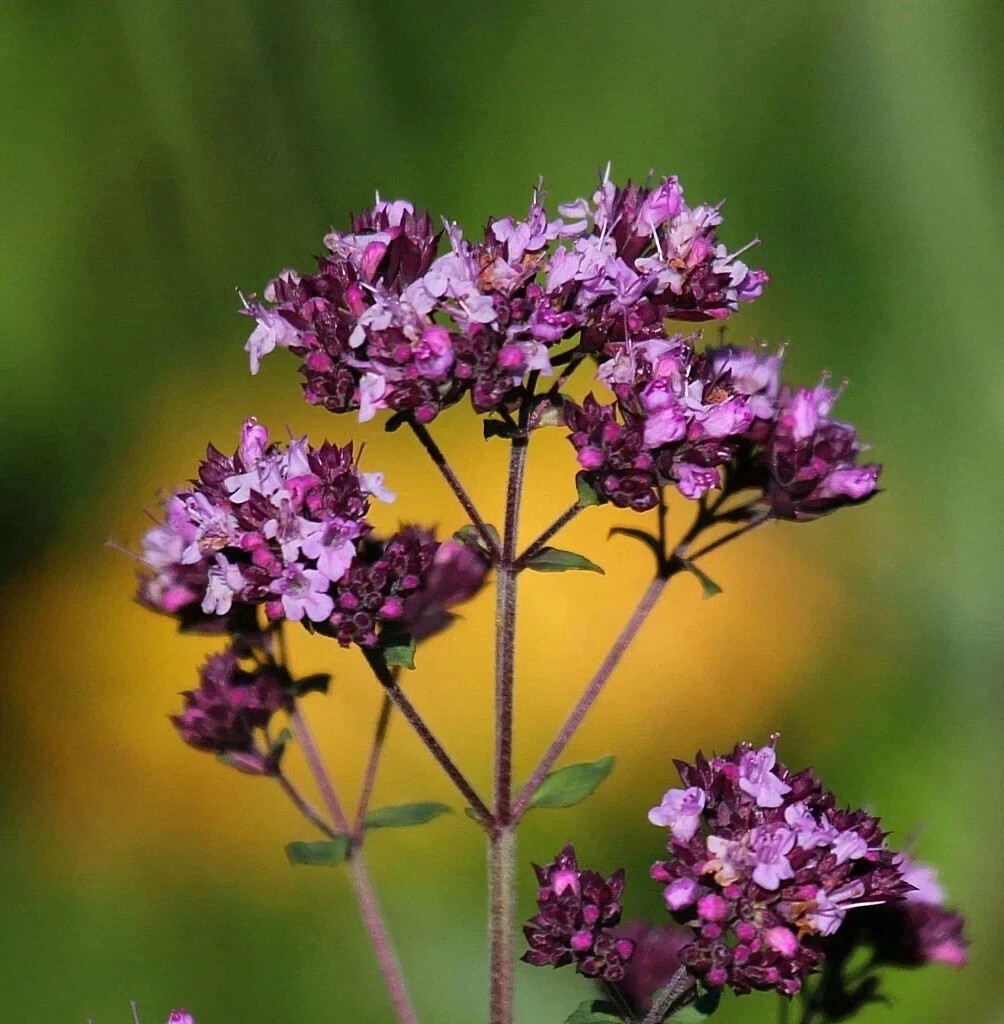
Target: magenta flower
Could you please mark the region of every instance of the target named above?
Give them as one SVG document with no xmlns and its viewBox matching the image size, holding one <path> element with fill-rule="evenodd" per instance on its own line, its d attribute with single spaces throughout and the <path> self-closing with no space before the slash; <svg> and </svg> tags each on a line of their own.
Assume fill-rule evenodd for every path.
<svg viewBox="0 0 1004 1024">
<path fill-rule="evenodd" d="M 681 950 L 680 959 L 706 986 L 730 986 L 738 993 L 774 988 L 790 997 L 825 957 L 823 940 L 841 930 L 848 915 L 860 908 L 894 903 L 909 891 L 897 855 L 887 848 L 878 820 L 861 811 L 841 811 L 809 769 L 795 774 L 777 761 L 773 746 L 756 749 L 742 743 L 729 754 L 709 761 L 699 754 L 694 765 L 677 762 L 686 790 L 670 790 L 662 817 L 670 829 L 669 860 L 653 865 L 652 876 L 665 884 L 665 903 L 677 921 L 692 928 L 693 941 Z M 690 820 L 698 807 L 699 821 Z"/>
<path fill-rule="evenodd" d="M 755 751 L 749 751 L 744 754 L 739 764 L 739 789 L 753 797 L 758 805 L 765 808 L 775 808 L 781 806 L 786 795 L 791 792 L 791 787 L 782 782 L 772 771 L 776 762 L 776 754 L 772 746 L 767 746 Z"/>
<path fill-rule="evenodd" d="M 177 1009 L 171 1011 L 167 1020 L 166 1024 L 197 1024 L 194 1018 L 186 1009 Z"/>
<path fill-rule="evenodd" d="M 291 682 L 284 672 L 273 665 L 259 663 L 247 669 L 243 667 L 237 647 L 230 647 L 223 653 L 209 657 L 200 672 L 199 689 L 183 692 L 185 708 L 171 719 L 184 742 L 197 749 L 230 755 L 232 763 L 251 773 L 261 774 L 269 770 L 267 750 L 257 744 L 257 730 L 264 730 L 274 713 L 291 705 Z"/>
<path fill-rule="evenodd" d="M 326 443 L 315 449 L 304 438 L 291 440 L 285 447 L 269 443 L 268 432 L 251 417 L 243 426 L 239 448 L 230 458 L 211 448 L 192 487 L 169 497 L 164 504 L 164 521 L 148 530 L 143 540 L 143 561 L 147 570 L 140 580 L 140 599 L 150 607 L 175 616 L 189 626 L 246 629 L 262 605 L 269 618 L 304 622 L 345 635 L 344 613 L 358 596 L 359 576 L 346 583 L 372 530 L 367 518 L 371 498 L 394 501 L 381 472 L 360 472 L 351 445 L 340 448 Z M 404 598 L 422 587 L 437 546 L 431 539 L 420 559 L 399 577 L 379 576 L 380 599 L 365 629 L 361 625 L 363 612 L 357 608 L 354 636 L 365 637 L 367 645 L 375 644 L 378 624 L 402 618 Z"/>
<path fill-rule="evenodd" d="M 621 914 L 620 898 L 624 883 L 624 871 L 616 871 L 607 881 L 593 871 L 579 870 L 573 845 L 569 844 L 550 865 L 535 868 L 540 888 L 538 894 L 538 912 L 523 929 L 530 948 L 522 957 L 523 961 L 534 966 L 562 966 L 574 963 L 577 973 L 611 982 L 621 981 L 635 948 L 633 940 L 617 936 L 613 929 L 619 922 Z"/>
<path fill-rule="evenodd" d="M 703 789 L 696 787 L 685 789 L 672 789 L 666 792 L 659 806 L 649 811 L 648 818 L 652 824 L 669 828 L 674 838 L 687 843 L 700 828 L 701 815 L 706 803 L 706 795 Z"/>
</svg>

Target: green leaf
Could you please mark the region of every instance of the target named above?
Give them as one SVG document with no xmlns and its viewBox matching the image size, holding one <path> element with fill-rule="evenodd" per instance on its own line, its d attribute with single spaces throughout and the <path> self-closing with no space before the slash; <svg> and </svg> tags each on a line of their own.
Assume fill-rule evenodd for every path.
<svg viewBox="0 0 1004 1024">
<path fill-rule="evenodd" d="M 472 524 L 468 524 L 453 533 L 453 538 L 460 542 L 481 552 L 490 558 L 492 553 L 477 527 Z M 495 543 L 496 549 L 501 547 L 498 530 L 490 524 L 486 524 L 486 530 Z"/>
<path fill-rule="evenodd" d="M 664 562 L 660 543 L 658 538 L 641 529 L 624 527 L 612 527 L 608 534 L 608 538 L 616 536 L 624 536 L 638 541 L 650 550 L 656 560 L 657 568 L 661 573 Z"/>
<path fill-rule="evenodd" d="M 580 1005 L 567 1019 L 565 1024 L 622 1024 L 623 1018 L 615 1012 L 611 1005 L 601 1000 L 588 1000 Z"/>
<path fill-rule="evenodd" d="M 327 694 L 332 675 L 325 673 L 317 673 L 302 678 L 296 681 L 295 686 L 295 692 L 298 697 L 313 692 L 319 692 L 323 694 Z"/>
<path fill-rule="evenodd" d="M 614 756 L 607 756 L 596 761 L 576 764 L 559 769 L 547 775 L 530 800 L 527 808 L 541 807 L 546 808 L 565 808 L 574 806 L 589 797 L 611 772 L 615 761 Z"/>
<path fill-rule="evenodd" d="M 485 440 L 495 437 L 508 438 L 514 437 L 519 431 L 506 421 L 498 419 L 487 418 L 483 422 L 483 431 Z"/>
<path fill-rule="evenodd" d="M 534 400 L 530 421 L 534 425 L 534 429 L 546 427 L 565 426 L 565 407 L 566 397 L 560 394 L 553 396 L 547 394 L 539 396 Z"/>
<path fill-rule="evenodd" d="M 390 806 L 376 809 L 368 813 L 365 822 L 367 829 L 394 827 L 404 827 L 424 824 L 445 813 L 451 813 L 451 808 L 447 805 L 437 802 L 419 802 L 408 804 Z"/>
<path fill-rule="evenodd" d="M 703 588 L 703 598 L 708 599 L 722 592 L 722 588 L 697 566 L 694 562 L 682 558 L 678 560 L 685 569 L 695 575 L 701 583 Z"/>
<path fill-rule="evenodd" d="M 588 480 L 588 474 L 581 472 L 576 475 L 576 487 L 579 503 L 584 507 L 604 504 L 606 499 L 602 498 Z"/>
<path fill-rule="evenodd" d="M 350 846 L 350 841 L 348 835 L 339 835 L 336 839 L 330 840 L 308 841 L 295 841 L 286 845 L 286 854 L 291 864 L 298 865 L 321 866 L 332 866 L 344 862 L 347 858 Z"/>
<path fill-rule="evenodd" d="M 604 570 L 600 566 L 583 556 L 573 552 L 551 547 L 545 547 L 525 563 L 526 568 L 541 572 L 562 572 L 574 570 L 584 570 L 604 574 Z"/>
<path fill-rule="evenodd" d="M 405 634 L 396 634 L 382 643 L 382 650 L 386 666 L 398 666 L 410 669 L 415 668 L 414 657 L 417 644 L 413 638 Z"/>
<path fill-rule="evenodd" d="M 717 1009 L 720 1001 L 721 989 L 709 989 L 700 993 L 695 1001 L 670 1014 L 664 1021 L 674 1024 L 700 1024 L 708 1019 Z M 657 1000 L 660 993 L 656 993 L 652 1001 Z"/>
</svg>

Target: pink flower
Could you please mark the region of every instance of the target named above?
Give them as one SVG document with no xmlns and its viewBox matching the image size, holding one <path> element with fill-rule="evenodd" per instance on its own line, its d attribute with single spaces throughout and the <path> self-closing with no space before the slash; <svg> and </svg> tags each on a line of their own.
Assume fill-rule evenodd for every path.
<svg viewBox="0 0 1004 1024">
<path fill-rule="evenodd" d="M 659 806 L 650 810 L 648 814 L 649 821 L 656 825 L 669 828 L 674 839 L 687 843 L 696 833 L 700 826 L 701 817 L 706 801 L 706 795 L 702 789 L 695 787 L 684 789 L 672 789 L 666 792 Z"/>
</svg>

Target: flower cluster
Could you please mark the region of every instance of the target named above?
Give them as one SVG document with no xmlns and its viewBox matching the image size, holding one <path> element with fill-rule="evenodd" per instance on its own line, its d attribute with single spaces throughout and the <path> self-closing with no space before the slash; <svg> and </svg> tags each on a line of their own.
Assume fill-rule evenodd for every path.
<svg viewBox="0 0 1004 1024">
<path fill-rule="evenodd" d="M 229 755 L 232 764 L 251 773 L 264 773 L 269 770 L 269 750 L 260 748 L 257 738 L 258 732 L 265 729 L 274 713 L 291 706 L 291 682 L 286 672 L 273 663 L 257 663 L 250 669 L 243 668 L 239 654 L 247 653 L 238 647 L 229 647 L 225 652 L 210 656 L 200 671 L 200 684 L 198 689 L 183 692 L 184 710 L 171 718 L 182 739 L 196 749 Z"/>
<path fill-rule="evenodd" d="M 740 743 L 730 755 L 707 760 L 699 753 L 694 765 L 676 762 L 685 788 L 669 790 L 648 816 L 653 823 L 668 828 L 670 860 L 653 865 L 652 877 L 666 884 L 663 898 L 678 921 L 693 928 L 693 942 L 681 951 L 681 961 L 708 986 L 730 985 L 736 993 L 773 989 L 791 997 L 825 956 L 819 939 L 836 934 L 851 909 L 897 901 L 911 890 L 897 855 L 887 847 L 878 820 L 863 811 L 842 810 L 809 769 L 794 774 L 777 760 L 773 744 L 759 749 Z"/>
<path fill-rule="evenodd" d="M 676 177 L 655 185 L 615 187 L 606 175 L 592 198 L 559 206 L 560 217 L 549 218 L 538 188 L 525 220 L 490 218 L 481 240 L 467 240 L 457 225 L 444 221 L 445 231 L 434 234 L 429 214 L 417 215 L 411 202 L 378 200 L 371 210 L 353 219 L 350 233 L 330 230 L 315 275 L 286 270 L 266 286 L 262 302 L 252 296 L 244 310 L 257 321 L 246 345 L 254 373 L 267 353 L 285 347 L 300 358 L 306 400 L 337 412 L 357 409 L 363 421 L 388 408 L 426 423 L 467 394 L 478 413 L 512 408 L 521 398 L 524 378 L 530 371 L 551 375 L 554 348 L 577 335 L 580 351 L 601 353 L 609 342 L 662 334 L 662 319 L 721 319 L 761 294 L 767 275 L 748 267 L 716 239 L 721 217 L 719 207 L 687 205 Z M 438 253 L 444 232 L 449 250 Z"/>
<path fill-rule="evenodd" d="M 624 884 L 624 871 L 619 869 L 607 880 L 594 871 L 579 870 L 574 848 L 570 843 L 559 853 L 554 862 L 543 867 L 534 866 L 539 884 L 537 913 L 523 929 L 530 948 L 522 957 L 523 961 L 534 966 L 562 966 L 574 963 L 578 973 L 613 983 L 624 980 L 626 967 L 634 952 L 635 942 L 613 930 L 620 920 L 622 910 L 620 900 Z"/>
<path fill-rule="evenodd" d="M 837 395 L 824 381 L 813 390 L 792 390 L 780 380 L 782 353 L 728 346 L 697 351 L 696 336 L 677 335 L 606 344 L 596 378 L 613 391 L 616 401 L 602 405 L 591 393 L 582 405 L 566 403 L 565 418 L 583 475 L 600 496 L 617 505 L 643 511 L 656 506 L 661 485 L 672 484 L 687 498 L 696 499 L 722 484 L 722 471 L 731 471 L 733 488 L 759 490 L 769 513 L 779 518 L 808 519 L 870 497 L 876 489 L 880 466 L 856 464 L 860 446 L 853 428 L 829 417 Z"/>
<path fill-rule="evenodd" d="M 285 446 L 269 443 L 267 431 L 252 418 L 245 422 L 238 451 L 229 458 L 211 447 L 191 488 L 174 493 L 164 501 L 164 520 L 147 531 L 143 538 L 140 600 L 149 607 L 188 620 L 227 620 L 239 607 L 263 607 L 270 620 L 305 621 L 347 643 L 374 646 L 381 625 L 402 625 L 407 614 L 417 621 L 428 602 L 418 599 L 440 547 L 430 532 L 405 527 L 386 542 L 373 539 L 367 516 L 371 495 L 388 502 L 395 497 L 384 487 L 382 474 L 360 472 L 350 444 L 341 448 L 327 443 L 315 449 L 303 439 L 293 439 Z M 455 552 L 440 564 L 457 564 Z M 472 568 L 465 564 L 461 569 L 468 578 Z"/>
</svg>

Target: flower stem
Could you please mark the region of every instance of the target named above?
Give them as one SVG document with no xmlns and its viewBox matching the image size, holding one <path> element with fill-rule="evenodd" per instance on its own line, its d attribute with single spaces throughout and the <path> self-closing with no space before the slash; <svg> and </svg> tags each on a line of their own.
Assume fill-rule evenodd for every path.
<svg viewBox="0 0 1004 1024">
<path fill-rule="evenodd" d="M 455 763 L 449 756 L 401 689 L 379 652 L 363 648 L 363 653 L 382 686 L 386 695 L 399 710 L 469 804 L 477 820 L 485 827 L 493 827 L 494 816 Z"/>
<path fill-rule="evenodd" d="M 514 983 L 514 956 L 513 939 L 516 927 L 516 880 L 515 876 L 516 838 L 513 826 L 495 831 L 489 838 L 488 858 L 489 880 L 490 963 L 490 1024 L 510 1024 L 513 1020 Z"/>
<path fill-rule="evenodd" d="M 678 1000 L 692 984 L 691 979 L 685 968 L 680 967 L 675 973 L 668 985 L 664 988 L 644 1019 L 643 1024 L 662 1024 Z"/>
<path fill-rule="evenodd" d="M 417 1017 L 408 994 L 406 984 L 383 918 L 358 840 L 352 840 L 349 851 L 349 875 L 356 900 L 382 975 L 394 1006 L 400 1024 L 417 1024 Z M 314 779 L 337 831 L 343 833 L 349 832 L 346 816 L 312 735 L 298 706 L 295 704 L 289 716 Z"/>
<path fill-rule="evenodd" d="M 576 501 L 536 538 L 518 558 L 515 563 L 518 570 L 522 570 L 530 560 L 544 548 L 549 540 L 578 515 L 584 508 L 580 501 Z"/>
<path fill-rule="evenodd" d="M 529 438 L 525 433 L 513 438 L 510 453 L 502 549 L 497 565 L 495 695 L 495 744 L 493 777 L 495 826 L 489 840 L 490 1024 L 511 1024 L 513 1016 L 515 904 L 516 899 L 514 822 L 511 814 L 517 577 L 516 555 L 519 517 Z"/>
<path fill-rule="evenodd" d="M 577 730 L 657 602 L 668 582 L 669 576 L 659 575 L 652 580 L 625 626 L 558 733 L 518 795 L 512 810 L 513 819 L 518 821 L 526 809 L 532 797 L 563 752 L 571 738 Z"/>
<path fill-rule="evenodd" d="M 320 812 L 309 803 L 286 775 L 280 770 L 274 776 L 282 789 L 294 805 L 307 820 L 326 836 L 330 839 L 336 839 L 340 834 L 325 821 Z"/>
<path fill-rule="evenodd" d="M 393 705 L 389 696 L 385 692 L 382 701 L 373 742 L 367 763 L 356 811 L 353 832 L 357 838 L 362 836 L 365 828 L 365 821 L 388 728 Z"/>
<path fill-rule="evenodd" d="M 431 458 L 466 512 L 495 561 L 499 555 L 498 545 L 495 537 L 478 511 L 472 500 L 447 461 L 444 454 L 432 437 L 425 425 L 418 422 L 413 418 L 409 418 L 408 422 L 417 438 Z"/>
</svg>

